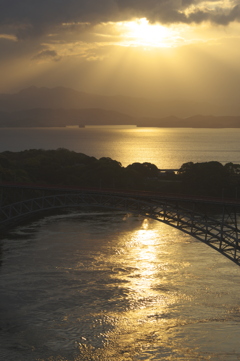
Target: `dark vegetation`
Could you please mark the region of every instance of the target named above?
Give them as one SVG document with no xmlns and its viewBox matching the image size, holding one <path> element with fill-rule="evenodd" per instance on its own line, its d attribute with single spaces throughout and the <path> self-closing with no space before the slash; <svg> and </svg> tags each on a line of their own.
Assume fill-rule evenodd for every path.
<svg viewBox="0 0 240 361">
<path fill-rule="evenodd" d="M 128 190 L 140 190 L 197 195 L 202 196 L 231 197 L 235 198 L 240 196 L 240 165 L 231 163 L 224 165 L 216 161 L 201 163 L 197 163 L 189 162 L 182 165 L 177 174 L 171 171 L 167 172 L 161 172 L 154 164 L 148 163 L 136 163 L 123 167 L 120 162 L 107 157 L 103 157 L 99 159 L 69 150 L 60 148 L 56 150 L 38 150 L 34 149 L 17 152 L 13 152 L 7 151 L 0 153 L 0 182 L 28 183 L 45 184 L 64 186 L 70 186 L 119 189 Z"/>
</svg>

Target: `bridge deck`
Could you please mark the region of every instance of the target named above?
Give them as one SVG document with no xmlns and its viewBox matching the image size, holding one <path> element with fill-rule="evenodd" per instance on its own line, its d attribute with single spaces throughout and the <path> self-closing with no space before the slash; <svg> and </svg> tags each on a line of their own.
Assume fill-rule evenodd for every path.
<svg viewBox="0 0 240 361">
<path fill-rule="evenodd" d="M 67 187 L 51 187 L 44 185 L 34 185 L 2 184 L 0 187 L 1 191 L 0 226 L 3 229 L 8 227 L 15 222 L 36 213 L 59 208 L 87 206 L 102 207 L 121 210 L 151 218 L 177 228 L 186 233 L 205 243 L 230 259 L 240 266 L 240 250 L 239 235 L 240 231 L 238 224 L 240 209 L 239 201 L 234 199 L 226 200 L 207 197 L 192 197 L 184 195 L 163 194 L 159 193 L 102 189 Z M 213 206 L 217 207 L 219 213 L 214 217 L 205 211 Z"/>
</svg>

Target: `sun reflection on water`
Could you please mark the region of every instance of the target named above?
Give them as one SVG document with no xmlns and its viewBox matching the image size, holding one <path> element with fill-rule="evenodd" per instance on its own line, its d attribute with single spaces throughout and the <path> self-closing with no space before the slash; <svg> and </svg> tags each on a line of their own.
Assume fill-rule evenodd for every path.
<svg viewBox="0 0 240 361">
<path fill-rule="evenodd" d="M 162 303 L 161 297 L 157 288 L 159 284 L 160 280 L 158 276 L 159 273 L 166 265 L 162 263 L 159 257 L 161 254 L 165 253 L 165 247 L 161 239 L 161 235 L 156 227 L 153 226 L 152 221 L 146 218 L 142 222 L 140 226 L 135 228 L 127 237 L 127 242 L 123 241 L 122 248 L 123 252 L 118 260 L 121 264 L 121 268 L 128 268 L 128 274 L 120 275 L 121 279 L 125 278 L 128 282 L 129 293 L 128 298 L 134 302 L 136 309 L 140 299 L 142 305 L 144 301 L 147 304 L 149 300 Z"/>
<path fill-rule="evenodd" d="M 169 307 L 174 301 L 169 293 L 168 296 L 165 291 L 158 290 L 161 283 L 161 278 L 159 278 L 159 273 L 163 266 L 159 257 L 162 245 L 161 240 L 161 235 L 158 228 L 154 227 L 151 220 L 144 219 L 140 226 L 130 231 L 126 238 L 121 240 L 121 245 L 122 251 L 113 256 L 112 262 L 118 266 L 114 271 L 116 272 L 113 277 L 121 282 L 127 290 L 124 295 L 124 303 L 126 306 L 125 311 L 109 313 L 109 322 L 113 326 L 105 335 L 106 342 L 103 350 L 99 350 L 96 352 L 103 352 L 105 357 L 108 354 L 109 360 L 130 361 L 139 354 L 143 354 L 156 343 L 160 346 L 165 338 L 164 331 L 166 324 L 166 316 L 169 312 Z M 149 358 L 145 355 L 145 360 L 151 360 L 151 352 Z"/>
<path fill-rule="evenodd" d="M 2 311 L 3 326 L 7 325 L 7 332 L 0 344 L 5 351 L 13 352 L 13 356 L 3 358 L 7 360 L 76 361 L 150 361 L 154 360 L 179 361 L 207 360 L 226 361 L 233 354 L 232 360 L 239 359 L 239 325 L 236 321 L 238 316 L 239 293 L 236 293 L 236 284 L 240 273 L 232 267 L 219 254 L 219 260 L 201 245 L 176 230 L 170 231 L 168 226 L 154 221 L 128 215 L 99 214 L 96 223 L 96 213 L 82 214 L 57 221 L 53 216 L 22 231 L 28 236 L 31 228 L 33 233 L 30 243 L 22 243 L 16 238 L 9 239 L 6 244 L 12 247 L 12 258 L 9 251 L 1 270 L 1 285 L 4 290 L 2 305 L 10 299 L 11 303 L 6 305 L 6 316 Z M 220 262 L 216 272 L 209 272 L 214 262 Z M 13 333 L 8 332 L 12 324 Z M 41 231 L 36 227 L 43 227 Z"/>
<path fill-rule="evenodd" d="M 136 292 L 145 294 L 153 291 L 151 288 L 154 282 L 154 276 L 156 272 L 157 268 L 156 245 L 156 241 L 158 236 L 156 231 L 149 228 L 149 224 L 147 219 L 145 219 L 142 224 L 141 228 L 133 232 L 132 239 L 132 245 L 133 243 L 132 251 L 136 264 L 136 269 L 140 272 L 139 277 L 133 279 L 131 283 L 131 287 Z"/>
</svg>

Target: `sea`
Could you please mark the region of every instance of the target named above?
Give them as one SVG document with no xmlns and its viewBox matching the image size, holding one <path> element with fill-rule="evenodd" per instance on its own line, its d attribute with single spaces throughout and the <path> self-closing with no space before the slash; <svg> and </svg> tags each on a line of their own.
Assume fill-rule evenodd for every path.
<svg viewBox="0 0 240 361">
<path fill-rule="evenodd" d="M 7 151 L 21 151 L 27 149 L 50 149 L 65 148 L 76 152 L 80 152 L 98 158 L 105 157 L 109 157 L 120 162 L 124 166 L 137 162 L 149 162 L 154 164 L 160 169 L 176 169 L 180 168 L 182 164 L 190 161 L 197 162 L 203 162 L 215 160 L 225 164 L 229 162 L 240 163 L 240 129 L 221 129 L 167 128 L 138 128 L 133 126 L 123 127 L 91 127 L 81 128 L 77 127 L 55 128 L 0 128 L 0 152 Z"/>
<path fill-rule="evenodd" d="M 160 222 L 132 214 L 104 209 L 82 208 L 68 209 L 56 214 L 49 214 L 15 227 L 0 238 L 0 361 L 150 361 L 154 360 L 179 361 L 209 360 L 214 361 L 240 361 L 240 268 L 224 256 L 194 238 Z M 0 129 L 0 151 L 18 151 L 35 148 L 48 149 L 66 148 L 98 158 L 106 156 L 119 161 L 125 166 L 134 162 L 151 162 L 163 169 L 178 169 L 185 162 L 202 162 L 214 160 L 224 164 L 229 162 L 240 163 L 240 129 L 225 129 L 115 128 Z"/>
</svg>

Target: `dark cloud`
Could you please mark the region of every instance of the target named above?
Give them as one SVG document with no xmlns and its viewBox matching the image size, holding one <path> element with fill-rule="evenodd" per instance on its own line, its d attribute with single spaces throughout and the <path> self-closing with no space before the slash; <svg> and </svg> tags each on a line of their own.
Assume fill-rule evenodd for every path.
<svg viewBox="0 0 240 361">
<path fill-rule="evenodd" d="M 226 25 L 231 22 L 240 20 L 240 12 L 238 4 L 227 10 L 219 8 L 215 10 L 211 9 L 203 9 L 199 10 L 197 7 L 186 15 L 184 11 L 192 4 L 197 4 L 195 0 L 93 0 L 11 0 L 0 0 L 0 26 L 7 26 L 12 27 L 12 32 L 21 39 L 30 36 L 36 36 L 43 34 L 64 23 L 70 23 L 87 22 L 94 24 L 101 22 L 127 20 L 133 17 L 146 17 L 151 22 L 159 21 L 163 23 L 200 23 L 205 21 L 209 21 L 219 24 Z M 201 5 L 200 1 L 197 5 Z M 215 1 L 209 1 L 214 3 Z"/>
<path fill-rule="evenodd" d="M 18 41 L 14 40 L 14 38 L 11 40 L 4 36 L 2 38 L 0 35 L 0 67 L 4 61 L 5 62 L 9 63 L 8 62 L 14 59 L 32 58 L 33 54 L 37 54 L 40 50 L 44 50 L 41 44 L 35 39 L 29 39 L 26 41 Z"/>
<path fill-rule="evenodd" d="M 226 25 L 231 22 L 240 20 L 240 9 L 238 4 L 229 9 L 217 8 L 214 10 L 207 9 L 203 10 L 196 6 L 195 10 L 189 11 L 186 16 L 184 11 L 191 5 L 201 5 L 201 1 L 187 0 L 178 1 L 170 0 L 117 0 L 120 9 L 125 11 L 128 10 L 132 15 L 136 15 L 139 17 L 147 17 L 152 22 L 156 22 L 158 21 L 166 24 L 175 23 L 200 23 L 207 21 L 221 25 Z M 217 0 L 211 0 L 208 2 L 214 4 Z"/>
</svg>

